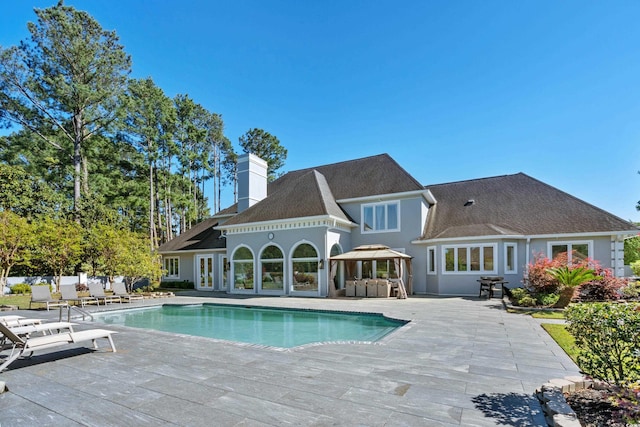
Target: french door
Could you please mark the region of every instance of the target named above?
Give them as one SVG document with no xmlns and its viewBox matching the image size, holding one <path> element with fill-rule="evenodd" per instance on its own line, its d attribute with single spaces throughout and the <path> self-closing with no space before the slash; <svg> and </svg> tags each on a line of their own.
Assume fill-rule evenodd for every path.
<svg viewBox="0 0 640 427">
<path fill-rule="evenodd" d="M 214 268 L 214 260 L 213 255 L 196 255 L 196 286 L 198 290 L 213 290 L 214 288 L 213 278 Z"/>
</svg>

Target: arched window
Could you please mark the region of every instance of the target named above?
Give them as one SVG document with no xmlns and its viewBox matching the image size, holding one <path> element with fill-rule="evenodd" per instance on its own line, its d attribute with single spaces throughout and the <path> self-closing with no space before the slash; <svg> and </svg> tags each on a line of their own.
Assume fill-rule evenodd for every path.
<svg viewBox="0 0 640 427">
<path fill-rule="evenodd" d="M 283 281 L 284 259 L 283 253 L 278 247 L 271 245 L 264 249 L 261 255 L 261 290 L 272 290 L 283 291 Z"/>
<path fill-rule="evenodd" d="M 318 254 L 314 247 L 309 244 L 304 243 L 301 244 L 294 250 L 292 258 L 293 284 L 293 290 L 301 292 L 317 292 L 318 288 Z"/>
<path fill-rule="evenodd" d="M 239 289 L 250 290 L 254 289 L 254 264 L 253 255 L 247 247 L 241 247 L 234 252 L 233 261 L 234 288 Z"/>
</svg>

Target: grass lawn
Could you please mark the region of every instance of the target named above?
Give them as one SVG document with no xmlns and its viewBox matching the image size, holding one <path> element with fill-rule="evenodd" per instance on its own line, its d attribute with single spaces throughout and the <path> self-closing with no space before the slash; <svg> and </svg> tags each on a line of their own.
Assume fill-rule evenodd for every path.
<svg viewBox="0 0 640 427">
<path fill-rule="evenodd" d="M 564 319 L 564 312 L 560 311 L 544 310 L 516 310 L 508 309 L 508 312 L 516 314 L 521 314 L 530 315 L 535 318 L 550 319 Z"/>
<path fill-rule="evenodd" d="M 559 324 L 542 324 L 542 326 L 547 332 L 571 358 L 577 365 L 578 363 L 577 359 L 578 355 L 578 348 L 575 343 L 574 337 L 568 332 L 565 325 Z"/>
<path fill-rule="evenodd" d="M 535 318 L 550 319 L 565 319 L 564 312 L 558 311 L 537 311 L 531 313 L 531 316 Z"/>
<path fill-rule="evenodd" d="M 19 309 L 29 309 L 29 304 L 31 297 L 29 293 L 24 295 L 20 294 L 12 294 L 10 295 L 4 295 L 0 297 L 0 306 L 5 305 L 18 306 Z M 45 304 L 37 304 L 33 307 L 37 309 L 40 305 L 44 305 Z"/>
</svg>

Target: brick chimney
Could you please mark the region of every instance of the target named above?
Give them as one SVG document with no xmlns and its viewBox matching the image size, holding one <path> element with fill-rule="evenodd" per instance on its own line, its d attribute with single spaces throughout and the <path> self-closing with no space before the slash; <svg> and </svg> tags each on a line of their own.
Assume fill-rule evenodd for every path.
<svg viewBox="0 0 640 427">
<path fill-rule="evenodd" d="M 267 162 L 254 154 L 248 153 L 238 157 L 237 169 L 238 185 L 238 214 L 267 197 Z"/>
</svg>

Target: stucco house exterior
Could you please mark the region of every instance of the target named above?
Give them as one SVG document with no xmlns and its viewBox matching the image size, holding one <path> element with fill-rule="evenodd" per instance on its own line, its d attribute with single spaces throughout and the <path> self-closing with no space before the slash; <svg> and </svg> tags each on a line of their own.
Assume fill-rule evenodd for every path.
<svg viewBox="0 0 640 427">
<path fill-rule="evenodd" d="M 551 257 L 562 251 L 595 259 L 619 276 L 623 275 L 623 243 L 625 238 L 638 234 L 639 229 L 629 222 L 522 173 L 426 186 L 416 180 L 387 154 L 379 155 L 289 172 L 271 183 L 267 183 L 267 164 L 253 154 L 245 154 L 238 160 L 238 203 L 205 220 L 159 248 L 164 260 L 165 280 L 193 281 L 197 289 L 242 294 L 280 295 L 325 297 L 330 294 L 330 287 L 343 288 L 345 280 L 357 277 L 397 278 L 393 262 L 375 261 L 341 262 L 332 280 L 329 264 L 330 258 L 363 245 L 383 245 L 412 257 L 412 294 L 477 295 L 479 276 L 501 276 L 515 286 L 520 283 L 527 264 L 539 253 Z"/>
</svg>

